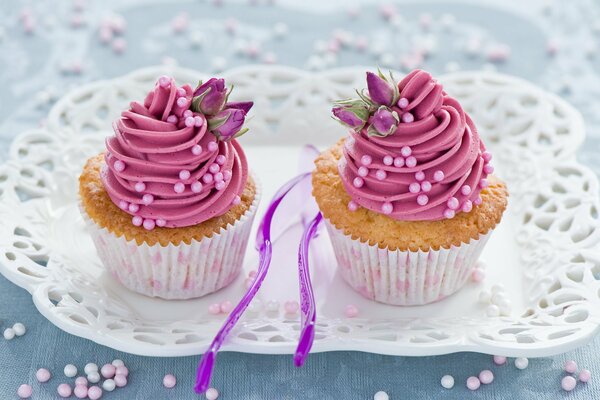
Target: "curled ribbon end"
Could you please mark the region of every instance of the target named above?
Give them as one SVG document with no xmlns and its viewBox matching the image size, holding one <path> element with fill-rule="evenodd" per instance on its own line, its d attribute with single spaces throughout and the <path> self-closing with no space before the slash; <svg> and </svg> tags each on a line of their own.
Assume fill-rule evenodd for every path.
<svg viewBox="0 0 600 400">
<path fill-rule="evenodd" d="M 194 388 L 195 392 L 199 394 L 204 393 L 208 388 L 210 384 L 211 378 L 216 356 L 215 352 L 208 350 L 204 355 L 201 360 L 198 368 L 197 375 L 196 384 Z"/>
</svg>

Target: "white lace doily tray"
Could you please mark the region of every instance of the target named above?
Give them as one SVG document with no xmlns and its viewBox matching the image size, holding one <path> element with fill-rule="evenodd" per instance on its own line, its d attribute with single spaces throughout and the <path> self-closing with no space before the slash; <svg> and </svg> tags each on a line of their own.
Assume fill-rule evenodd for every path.
<svg viewBox="0 0 600 400">
<path fill-rule="evenodd" d="M 417 307 L 394 307 L 371 302 L 352 291 L 336 273 L 336 263 L 325 232 L 316 240 L 312 273 L 317 303 L 318 326 L 313 351 L 352 350 L 398 355 L 431 355 L 462 351 L 471 351 L 512 356 L 544 356 L 567 351 L 590 340 L 600 325 L 600 273 L 598 184 L 593 173 L 575 161 L 575 153 L 585 134 L 580 114 L 562 100 L 518 79 L 491 73 L 461 73 L 442 77 L 446 90 L 458 98 L 475 121 L 494 156 L 497 174 L 507 181 L 510 191 L 509 208 L 481 257 L 487 266 L 483 283 L 470 282 L 458 293 L 438 303 Z M 63 330 L 125 352 L 151 356 L 177 356 L 199 354 L 205 349 L 226 316 L 208 314 L 208 304 L 229 300 L 235 303 L 245 291 L 243 276 L 221 292 L 194 301 L 167 301 L 135 295 L 122 287 L 104 271 L 77 209 L 77 179 L 86 158 L 102 150 L 104 137 L 112 132 L 110 123 L 132 99 L 141 99 L 159 74 L 173 74 L 179 82 L 196 82 L 205 76 L 194 71 L 165 67 L 140 70 L 121 78 L 87 85 L 65 96 L 51 110 L 46 127 L 20 134 L 12 145 L 8 161 L 0 167 L 0 272 L 13 282 L 29 291 L 39 312 Z M 277 188 L 296 173 L 296 161 L 303 144 L 310 143 L 322 148 L 335 142 L 346 131 L 329 118 L 330 101 L 352 95 L 353 88 L 364 86 L 364 68 L 334 70 L 316 74 L 288 68 L 256 66 L 228 71 L 222 75 L 236 86 L 235 97 L 256 100 L 249 133 L 242 139 L 251 165 L 263 184 L 263 208 Z M 286 316 L 281 306 L 278 312 L 246 312 L 224 349 L 257 353 L 292 353 L 295 348 L 300 318 Z M 296 256 L 300 227 L 291 229 L 277 242 L 271 270 L 258 296 L 264 302 L 298 300 Z M 513 305 L 509 316 L 487 317 L 485 305 L 477 302 L 480 291 L 501 283 Z M 250 245 L 245 265 L 246 272 L 256 268 L 257 257 Z M 345 318 L 344 307 L 354 303 L 360 312 L 357 318 Z"/>
</svg>

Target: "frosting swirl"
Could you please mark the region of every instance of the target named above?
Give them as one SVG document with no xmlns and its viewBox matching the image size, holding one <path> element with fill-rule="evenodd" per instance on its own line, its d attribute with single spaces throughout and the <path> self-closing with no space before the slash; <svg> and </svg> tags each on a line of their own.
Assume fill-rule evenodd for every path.
<svg viewBox="0 0 600 400">
<path fill-rule="evenodd" d="M 490 163 L 491 154 L 487 152 L 474 124 L 456 100 L 445 93 L 441 85 L 425 71 L 415 70 L 408 75 L 397 85 L 398 95 L 387 105 L 381 106 L 375 114 L 371 113 L 365 125 L 351 131 L 344 147 L 344 157 L 340 160 L 339 171 L 344 187 L 351 197 L 349 209 L 354 211 L 359 205 L 397 220 L 438 220 L 452 217 L 459 212 L 470 212 L 473 206 L 481 203 L 480 191 L 487 186 L 487 176 L 494 171 Z M 382 107 L 397 119 L 390 134 L 374 134 L 372 125 L 385 121 L 386 115 L 381 112 Z M 376 120 L 378 113 L 383 116 Z"/>
<path fill-rule="evenodd" d="M 146 97 L 143 103 L 134 101 L 113 124 L 114 135 L 106 139 L 105 166 L 101 173 L 103 183 L 112 201 L 123 210 L 133 216 L 132 224 L 152 230 L 155 226 L 172 228 L 194 225 L 223 214 L 240 201 L 240 197 L 248 178 L 248 169 L 246 156 L 236 140 L 221 141 L 210 131 L 210 116 L 190 110 L 195 91 L 188 85 L 177 87 L 173 79 L 161 77 L 154 88 Z"/>
</svg>

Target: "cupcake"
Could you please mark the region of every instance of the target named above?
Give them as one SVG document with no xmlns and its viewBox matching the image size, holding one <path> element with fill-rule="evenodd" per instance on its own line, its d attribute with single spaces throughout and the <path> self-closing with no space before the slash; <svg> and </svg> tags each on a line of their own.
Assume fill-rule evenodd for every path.
<svg viewBox="0 0 600 400">
<path fill-rule="evenodd" d="M 468 279 L 482 250 L 506 208 L 508 193 L 505 184 L 492 174 L 491 155 L 486 149 L 471 118 L 429 73 L 416 69 L 398 83 L 380 74 L 367 73 L 368 92 L 358 91 L 359 98 L 340 101 L 332 110 L 334 117 L 350 129 L 349 135 L 321 154 L 316 160 L 312 178 L 314 195 L 325 220 L 342 276 L 349 285 L 365 297 L 379 302 L 396 305 L 420 305 L 440 300 L 460 289 Z"/>
<path fill-rule="evenodd" d="M 212 79 L 194 89 L 189 85 L 177 86 L 175 80 L 163 75 L 142 102 L 133 101 L 113 124 L 114 136 L 106 138 L 106 151 L 89 159 L 81 174 L 79 188 L 81 211 L 101 260 L 112 276 L 130 290 L 149 296 L 170 299 L 186 299 L 199 297 L 223 288 L 234 280 L 240 271 L 259 197 L 257 182 L 249 172 L 246 156 L 236 138 L 246 131 L 243 126 L 246 115 L 252 106 L 251 102 L 227 102 L 229 94 L 223 79 Z"/>
</svg>

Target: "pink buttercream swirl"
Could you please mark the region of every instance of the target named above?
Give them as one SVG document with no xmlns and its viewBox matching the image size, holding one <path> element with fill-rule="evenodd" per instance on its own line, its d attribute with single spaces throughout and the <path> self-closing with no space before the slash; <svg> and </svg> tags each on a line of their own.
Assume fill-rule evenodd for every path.
<svg viewBox="0 0 600 400">
<path fill-rule="evenodd" d="M 339 171 L 345 188 L 352 200 L 348 206 L 351 211 L 360 206 L 398 220 L 438 220 L 452 217 L 459 212 L 470 212 L 473 206 L 481 203 L 480 191 L 488 185 L 486 177 L 494 171 L 490 163 L 491 154 L 487 152 L 472 120 L 463 110 L 458 101 L 446 94 L 441 85 L 426 72 L 415 69 L 398 84 L 398 93 L 387 105 L 369 104 L 369 119 L 365 121 L 365 125 L 351 131 L 343 150 L 344 157 L 340 160 Z M 373 130 L 375 109 L 382 110 L 394 116 L 396 122 L 390 117 L 391 134 L 380 134 Z"/>
<path fill-rule="evenodd" d="M 182 227 L 198 224 L 225 213 L 235 204 L 239 203 L 240 197 L 248 178 L 248 169 L 246 156 L 236 140 L 220 141 L 209 129 L 210 116 L 189 110 L 195 91 L 188 85 L 177 87 L 173 79 L 162 77 L 154 88 L 146 97 L 143 103 L 131 102 L 129 110 L 122 112 L 121 117 L 113 123 L 114 135 L 106 139 L 106 167 L 102 171 L 102 181 L 112 201 L 126 212 L 132 215 L 132 224 L 152 230 L 155 226 Z"/>
</svg>

